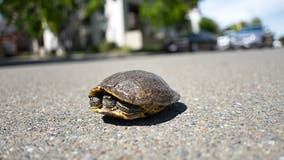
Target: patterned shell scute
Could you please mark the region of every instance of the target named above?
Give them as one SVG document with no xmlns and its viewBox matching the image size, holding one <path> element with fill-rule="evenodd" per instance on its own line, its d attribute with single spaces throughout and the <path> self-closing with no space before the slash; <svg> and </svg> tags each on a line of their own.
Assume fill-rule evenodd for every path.
<svg viewBox="0 0 284 160">
<path fill-rule="evenodd" d="M 102 81 L 102 82 L 99 86 L 117 97 L 117 98 L 135 105 L 149 105 L 153 104 L 157 105 L 168 105 L 178 101 L 180 97 L 180 95 L 170 88 L 168 84 L 160 77 L 152 73 L 144 71 L 138 70 L 133 71 L 119 72 L 109 77 Z"/>
</svg>

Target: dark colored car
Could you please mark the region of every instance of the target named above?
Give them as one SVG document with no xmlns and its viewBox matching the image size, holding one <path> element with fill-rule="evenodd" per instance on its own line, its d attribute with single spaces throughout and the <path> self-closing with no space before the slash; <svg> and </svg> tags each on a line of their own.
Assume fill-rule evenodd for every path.
<svg viewBox="0 0 284 160">
<path fill-rule="evenodd" d="M 257 26 L 244 27 L 244 28 L 237 32 L 232 36 L 231 41 L 232 47 L 237 48 L 241 47 L 245 48 L 260 47 L 272 47 L 273 45 L 273 41 L 274 37 L 273 33 L 266 28 L 262 26 L 257 25 Z"/>
<path fill-rule="evenodd" d="M 190 34 L 186 36 L 181 37 L 171 40 L 167 41 L 165 44 L 165 49 L 169 52 L 188 51 L 210 50 L 215 50 L 217 45 L 217 43 L 216 36 L 208 32 L 204 32 L 204 31 L 197 34 Z"/>
</svg>

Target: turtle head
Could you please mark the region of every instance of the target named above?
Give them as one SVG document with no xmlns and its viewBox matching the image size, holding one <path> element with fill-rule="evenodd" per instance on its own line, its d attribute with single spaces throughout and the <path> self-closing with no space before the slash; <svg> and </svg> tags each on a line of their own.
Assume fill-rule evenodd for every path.
<svg viewBox="0 0 284 160">
<path fill-rule="evenodd" d="M 90 106 L 93 110 L 102 109 L 108 111 L 115 110 L 116 104 L 116 100 L 114 99 L 109 95 L 104 95 L 102 96 L 91 96 L 89 97 L 90 101 L 89 104 L 90 102 Z"/>
<path fill-rule="evenodd" d="M 106 92 L 98 92 L 95 94 L 89 95 L 90 102 L 90 106 L 93 111 L 101 114 L 106 115 L 117 117 L 125 119 L 133 119 L 145 117 L 144 112 L 145 114 L 145 110 L 142 108 L 138 106 L 129 104 L 126 102 L 122 101 L 117 98 Z"/>
<path fill-rule="evenodd" d="M 102 102 L 100 98 L 94 96 L 93 97 L 89 97 L 90 99 L 90 103 L 89 101 L 91 108 L 101 108 L 102 106 Z"/>
</svg>

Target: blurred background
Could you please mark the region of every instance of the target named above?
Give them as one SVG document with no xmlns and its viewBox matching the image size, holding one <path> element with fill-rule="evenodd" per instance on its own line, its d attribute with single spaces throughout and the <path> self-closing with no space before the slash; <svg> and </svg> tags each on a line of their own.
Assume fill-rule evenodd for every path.
<svg viewBox="0 0 284 160">
<path fill-rule="evenodd" d="M 138 52 L 145 52 L 172 53 L 184 51 L 189 51 L 194 52 L 202 50 L 231 50 L 269 47 L 270 48 L 281 48 L 284 42 L 284 20 L 282 16 L 284 15 L 284 0 L 272 0 L 268 1 L 258 0 L 249 0 L 251 1 L 240 0 L 236 1 L 214 0 L 57 0 L 52 2 L 43 0 L 0 0 L 0 58 L 5 60 L 8 57 L 24 57 L 28 58 L 33 57 L 69 57 L 75 54 L 134 54 Z"/>
</svg>

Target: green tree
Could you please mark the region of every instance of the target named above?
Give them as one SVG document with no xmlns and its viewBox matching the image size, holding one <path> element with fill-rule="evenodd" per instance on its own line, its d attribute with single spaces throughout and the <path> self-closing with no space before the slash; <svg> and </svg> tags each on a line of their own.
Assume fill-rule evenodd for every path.
<svg viewBox="0 0 284 160">
<path fill-rule="evenodd" d="M 51 2 L 43 0 L 3 0 L 0 6 L 0 11 L 4 16 L 7 20 L 9 24 L 12 24 L 22 31 L 26 31 L 31 37 L 36 38 L 40 37 L 42 33 L 43 29 L 42 24 L 46 23 L 53 32 L 58 33 L 59 29 L 59 23 L 62 22 L 66 11 L 66 9 L 71 9 L 73 6 L 73 0 L 59 0 Z"/>
<path fill-rule="evenodd" d="M 143 19 L 151 23 L 155 28 L 164 27 L 166 28 L 169 27 L 178 29 L 186 24 L 189 21 L 186 19 L 186 15 L 191 7 L 193 7 L 197 6 L 197 4 L 198 0 L 144 0 L 140 8 L 141 14 L 142 19 Z"/>
<path fill-rule="evenodd" d="M 244 27 L 252 26 L 257 25 L 262 25 L 262 22 L 260 18 L 256 17 L 254 18 L 249 22 L 245 21 L 240 21 L 239 23 L 233 24 L 225 29 L 226 30 L 234 30 L 236 31 L 242 29 Z"/>
<path fill-rule="evenodd" d="M 98 8 L 104 4 L 105 0 L 56 0 L 51 2 L 44 0 L 0 0 L 0 12 L 8 22 L 8 23 L 16 26 L 20 32 L 24 32 L 28 34 L 31 38 L 36 39 L 41 37 L 44 29 L 42 24 L 46 24 L 56 35 L 60 35 L 60 34 L 71 21 L 74 20 L 72 15 L 77 14 L 80 16 L 79 21 L 82 20 L 88 16 Z M 83 11 L 83 14 L 80 13 Z"/>
<path fill-rule="evenodd" d="M 209 18 L 205 17 L 203 17 L 200 22 L 200 26 L 201 30 L 210 32 L 216 34 L 220 31 L 219 30 L 217 23 L 213 20 Z"/>
<path fill-rule="evenodd" d="M 252 19 L 251 24 L 252 25 L 262 25 L 262 22 L 260 18 L 256 17 Z"/>
<path fill-rule="evenodd" d="M 85 15 L 83 16 L 87 17 L 89 16 L 98 9 L 102 7 L 105 3 L 105 0 L 87 0 L 86 3 L 87 5 L 86 6 Z"/>
</svg>

